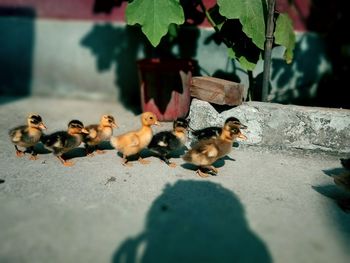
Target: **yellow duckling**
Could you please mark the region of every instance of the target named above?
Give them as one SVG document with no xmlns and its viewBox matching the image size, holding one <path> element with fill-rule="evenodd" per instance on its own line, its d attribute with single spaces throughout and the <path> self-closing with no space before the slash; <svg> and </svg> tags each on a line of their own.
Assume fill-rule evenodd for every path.
<svg viewBox="0 0 350 263">
<path fill-rule="evenodd" d="M 216 174 L 219 171 L 214 167 L 212 165 L 214 162 L 230 153 L 232 146 L 233 141 L 237 138 L 240 138 L 246 141 L 247 137 L 242 134 L 239 128 L 241 126 L 231 122 L 225 123 L 225 124 L 219 137 L 210 139 L 202 140 L 198 141 L 183 157 L 185 161 L 193 164 L 199 166 L 199 168 L 196 172 L 199 176 L 208 178 L 209 174 L 202 172 L 200 168 L 204 168 L 208 169 Z"/>
<path fill-rule="evenodd" d="M 71 166 L 75 163 L 66 160 L 62 158 L 63 154 L 79 146 L 83 139 L 83 134 L 88 134 L 88 131 L 84 127 L 83 123 L 78 120 L 73 120 L 68 123 L 68 131 L 58 131 L 52 134 L 43 136 L 41 140 L 46 148 L 52 151 L 55 156 L 60 160 L 63 165 L 67 166 Z"/>
<path fill-rule="evenodd" d="M 36 114 L 30 114 L 27 119 L 27 125 L 20 126 L 13 128 L 9 131 L 9 134 L 11 141 L 14 145 L 16 152 L 17 157 L 21 157 L 27 152 L 31 153 L 31 160 L 37 160 L 37 154 L 34 150 L 34 146 L 38 143 L 42 135 L 42 130 L 47 129 L 43 122 L 41 116 Z M 18 146 L 26 148 L 26 150 L 22 151 L 18 149 Z"/>
<path fill-rule="evenodd" d="M 118 128 L 118 127 L 113 116 L 109 115 L 103 115 L 100 120 L 100 124 L 94 124 L 86 126 L 85 125 L 86 130 L 90 133 L 88 135 L 84 136 L 84 139 L 85 147 L 87 155 L 93 156 L 93 152 L 96 151 L 96 153 L 104 153 L 104 151 L 100 149 L 98 149 L 99 144 L 103 141 L 111 140 L 110 139 L 113 133 L 113 128 Z"/>
<path fill-rule="evenodd" d="M 141 120 L 142 126 L 139 130 L 135 131 L 131 131 L 118 136 L 112 136 L 110 140 L 112 146 L 116 149 L 123 155 L 122 164 L 125 165 L 131 166 L 127 158 L 130 156 L 140 153 L 142 149 L 146 148 L 152 139 L 153 133 L 151 126 L 154 125 L 160 125 L 155 114 L 151 112 L 144 112 L 141 116 Z M 139 163 L 145 164 L 149 162 L 139 157 Z"/>
</svg>

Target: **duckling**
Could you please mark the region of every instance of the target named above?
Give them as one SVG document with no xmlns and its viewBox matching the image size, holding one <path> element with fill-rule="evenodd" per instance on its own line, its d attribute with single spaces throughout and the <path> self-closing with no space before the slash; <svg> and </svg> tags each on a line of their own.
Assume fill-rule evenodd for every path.
<svg viewBox="0 0 350 263">
<path fill-rule="evenodd" d="M 53 153 L 61 162 L 65 166 L 71 166 L 75 163 L 66 160 L 62 158 L 63 154 L 79 146 L 83 139 L 83 134 L 87 134 L 89 133 L 84 127 L 83 123 L 78 120 L 73 120 L 68 123 L 68 131 L 58 131 L 52 134 L 43 136 L 41 140 L 45 147 L 53 152 Z"/>
<path fill-rule="evenodd" d="M 350 158 L 346 159 L 340 159 L 342 165 L 345 170 L 342 174 L 338 175 L 334 175 L 333 177 L 335 184 L 341 187 L 345 190 L 350 191 Z"/>
<path fill-rule="evenodd" d="M 99 144 L 103 141 L 109 140 L 113 133 L 113 128 L 118 128 L 118 127 L 113 116 L 109 115 L 103 115 L 100 120 L 100 124 L 94 124 L 86 126 L 85 125 L 85 129 L 90 133 L 88 135 L 84 136 L 83 140 L 85 145 L 86 153 L 88 155 L 93 156 L 93 152 L 96 151 L 96 153 L 100 153 L 101 154 L 105 152 L 105 151 L 98 149 Z"/>
<path fill-rule="evenodd" d="M 42 130 L 47 129 L 43 122 L 41 116 L 37 114 L 30 114 L 27 118 L 27 125 L 20 126 L 13 128 L 9 131 L 9 135 L 12 143 L 13 143 L 16 150 L 16 156 L 19 157 L 23 156 L 27 152 L 31 153 L 31 160 L 37 160 L 37 154 L 34 150 L 34 146 L 39 142 L 41 137 L 43 133 Z M 26 148 L 26 150 L 22 151 L 18 149 L 18 146 Z"/>
<path fill-rule="evenodd" d="M 245 140 L 248 138 L 240 132 L 240 125 L 233 122 L 227 122 L 223 127 L 219 137 L 215 138 L 207 139 L 198 141 L 183 157 L 185 161 L 193 164 L 199 166 L 199 168 L 196 172 L 199 176 L 208 178 L 209 174 L 202 172 L 200 168 L 205 168 L 210 170 L 216 174 L 219 171 L 214 167 L 212 165 L 215 161 L 221 158 L 230 153 L 232 146 L 233 141 L 237 138 Z"/>
<path fill-rule="evenodd" d="M 131 166 L 127 158 L 130 156 L 140 153 L 142 149 L 146 148 L 151 141 L 153 133 L 151 126 L 154 125 L 160 125 L 155 114 L 151 112 L 144 112 L 141 116 L 141 120 L 142 126 L 139 130 L 135 131 L 131 131 L 118 136 L 112 136 L 110 140 L 111 145 L 121 153 L 123 157 L 122 162 L 123 165 Z M 139 157 L 139 163 L 145 164 L 149 162 Z"/>
<path fill-rule="evenodd" d="M 211 127 L 207 127 L 202 129 L 196 130 L 192 130 L 191 134 L 194 136 L 196 141 L 205 139 L 216 138 L 221 135 L 222 127 L 218 127 L 212 126 Z M 240 120 L 234 117 L 230 117 L 226 119 L 225 124 L 230 123 L 235 124 L 241 129 L 245 129 L 248 127 L 247 126 L 241 123 Z"/>
<path fill-rule="evenodd" d="M 183 118 L 177 118 L 173 123 L 173 131 L 162 131 L 154 135 L 148 147 L 149 150 L 154 153 L 162 160 L 171 167 L 176 167 L 176 164 L 169 161 L 168 155 L 173 152 L 182 148 L 187 140 L 187 135 L 188 123 L 189 121 Z"/>
<path fill-rule="evenodd" d="M 350 158 L 346 158 L 348 159 L 340 159 L 342 165 L 345 170 L 342 174 L 336 175 L 333 176 L 334 183 L 346 191 L 350 192 Z M 345 211 L 348 212 L 350 212 L 350 198 L 347 198 L 339 200 L 338 201 L 339 206 Z"/>
</svg>

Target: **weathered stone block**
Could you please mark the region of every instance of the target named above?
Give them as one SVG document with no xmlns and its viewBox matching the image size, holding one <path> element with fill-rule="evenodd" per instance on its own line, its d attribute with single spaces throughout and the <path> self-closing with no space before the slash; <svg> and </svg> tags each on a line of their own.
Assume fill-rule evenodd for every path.
<svg viewBox="0 0 350 263">
<path fill-rule="evenodd" d="M 241 144 L 263 146 L 282 149 L 295 148 L 309 150 L 318 150 L 345 153 L 350 152 L 350 110 L 342 109 L 311 107 L 307 107 L 292 105 L 285 105 L 273 103 L 251 102 L 246 102 L 241 105 L 219 113 L 215 109 L 210 103 L 193 98 L 191 105 L 189 116 L 191 119 L 191 128 L 198 129 L 210 126 L 222 126 L 226 118 L 233 116 L 238 118 L 244 124 L 249 127 L 244 132 L 249 139 Z"/>
</svg>

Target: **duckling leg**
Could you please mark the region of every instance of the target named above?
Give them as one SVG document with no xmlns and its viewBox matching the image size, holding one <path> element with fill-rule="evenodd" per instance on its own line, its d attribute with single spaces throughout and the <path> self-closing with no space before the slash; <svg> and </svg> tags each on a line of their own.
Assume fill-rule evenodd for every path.
<svg viewBox="0 0 350 263">
<path fill-rule="evenodd" d="M 142 164 L 148 164 L 151 162 L 148 160 L 146 160 L 141 157 L 139 157 L 138 161 Z"/>
<path fill-rule="evenodd" d="M 133 164 L 129 163 L 129 160 L 128 160 L 126 155 L 123 155 L 122 161 L 122 165 L 124 166 L 131 167 L 132 165 Z"/>
<path fill-rule="evenodd" d="M 218 169 L 213 166 L 208 166 L 208 170 L 209 169 L 216 174 L 218 173 Z"/>
<path fill-rule="evenodd" d="M 58 155 L 56 156 L 64 166 L 72 166 L 75 164 L 73 162 L 64 160 L 61 156 Z"/>
<path fill-rule="evenodd" d="M 32 147 L 27 148 L 26 152 L 30 153 L 31 155 L 29 159 L 32 160 L 36 160 L 38 159 L 37 154 L 34 150 L 34 149 L 33 145 Z"/>
<path fill-rule="evenodd" d="M 93 147 L 88 145 L 89 144 L 85 144 L 85 147 L 86 155 L 90 157 L 93 157 L 94 155 L 93 151 L 94 151 Z"/>
<path fill-rule="evenodd" d="M 22 157 L 24 154 L 24 152 L 19 150 L 17 146 L 18 145 L 14 145 L 14 146 L 16 150 L 16 156 L 18 157 Z"/>
<path fill-rule="evenodd" d="M 200 168 L 196 171 L 196 174 L 203 178 L 204 178 L 211 176 L 207 173 L 202 172 Z"/>
<path fill-rule="evenodd" d="M 174 168 L 176 167 L 176 163 L 174 163 L 170 162 L 168 158 L 165 156 L 159 156 L 161 160 L 165 162 L 169 167 Z"/>
<path fill-rule="evenodd" d="M 31 154 L 30 158 L 28 159 L 33 160 L 38 160 L 39 158 L 38 159 L 36 152 L 35 154 Z"/>
<path fill-rule="evenodd" d="M 96 146 L 95 148 L 96 150 L 94 151 L 98 154 L 104 154 L 107 152 L 104 150 L 99 148 L 99 146 Z"/>
<path fill-rule="evenodd" d="M 178 165 L 177 164 L 169 161 L 168 166 L 172 168 L 174 168 Z"/>
</svg>

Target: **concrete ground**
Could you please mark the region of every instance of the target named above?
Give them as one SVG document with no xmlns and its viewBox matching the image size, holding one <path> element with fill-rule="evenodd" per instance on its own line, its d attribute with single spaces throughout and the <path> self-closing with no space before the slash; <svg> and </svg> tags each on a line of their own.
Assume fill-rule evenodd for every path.
<svg viewBox="0 0 350 263">
<path fill-rule="evenodd" d="M 265 148 L 243 147 L 234 148 L 229 157 L 217 163 L 219 175 L 204 179 L 196 176 L 192 167 L 185 165 L 181 159 L 173 159 L 179 165 L 175 168 L 169 168 L 154 157 L 148 157 L 152 164 L 146 165 L 135 163 L 133 167 L 124 167 L 115 150 L 108 150 L 106 154 L 92 157 L 85 157 L 81 148 L 73 152 L 74 167 L 63 167 L 51 153 L 40 154 L 38 161 L 30 161 L 27 157 L 17 158 L 7 135 L 9 128 L 25 123 L 26 116 L 31 112 L 40 113 L 50 132 L 63 129 L 71 119 L 80 119 L 85 125 L 97 122 L 101 114 L 109 113 L 115 116 L 120 127 L 113 134 L 117 134 L 140 127 L 139 117 L 116 103 L 108 103 L 40 98 L 12 99 L 3 97 L 0 102 L 0 176 L 5 182 L 0 184 L 0 262 L 192 262 L 331 262 L 335 263 L 350 262 L 350 216 L 340 208 L 335 200 L 350 196 L 346 192 L 335 186 L 330 174 L 340 172 L 340 155 L 335 154 L 295 151 L 275 151 Z M 153 131 L 169 128 L 171 124 L 167 123 Z"/>
</svg>

